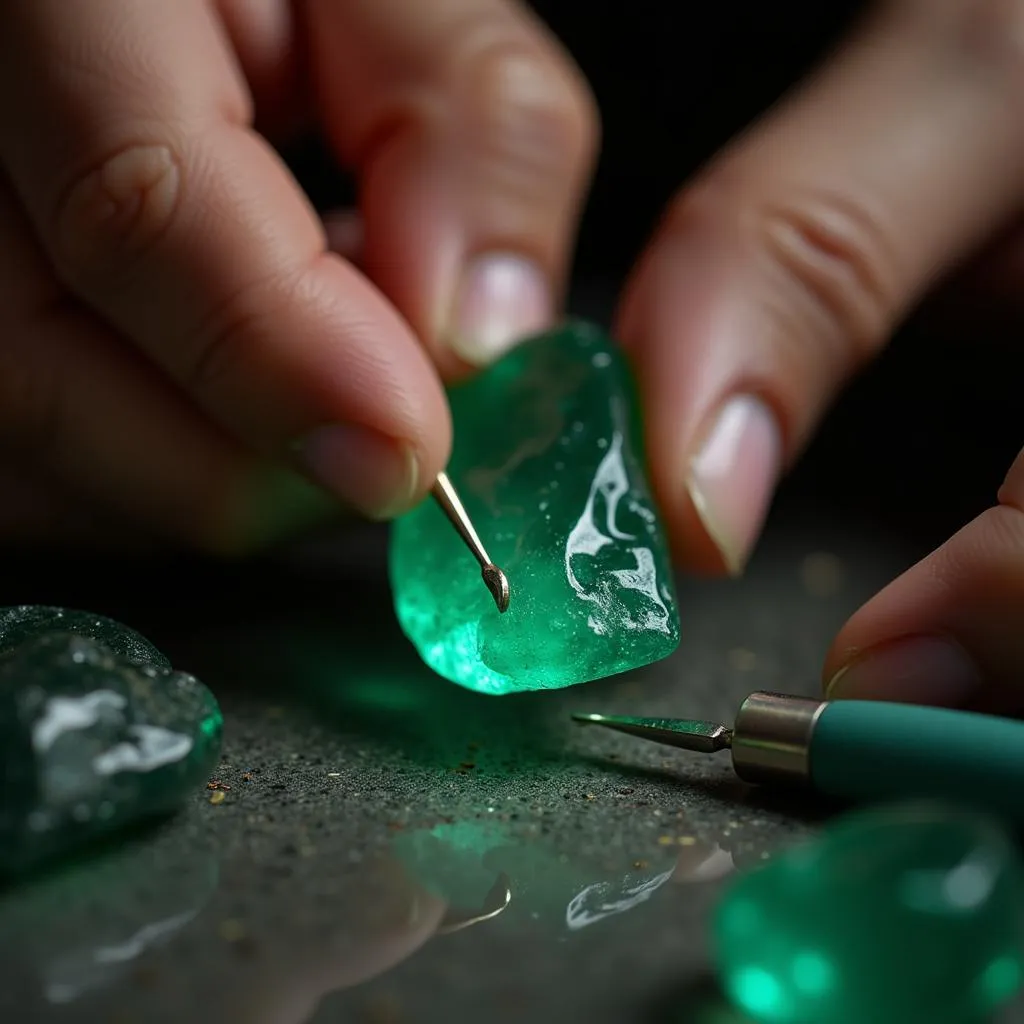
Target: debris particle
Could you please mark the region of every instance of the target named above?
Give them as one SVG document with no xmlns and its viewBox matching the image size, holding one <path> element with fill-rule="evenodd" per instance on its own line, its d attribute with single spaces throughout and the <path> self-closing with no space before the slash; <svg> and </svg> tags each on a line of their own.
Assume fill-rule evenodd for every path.
<svg viewBox="0 0 1024 1024">
<path fill-rule="evenodd" d="M 229 784 L 224 783 L 218 779 L 212 779 L 207 784 L 207 789 L 212 790 L 217 790 L 230 791 L 231 787 Z"/>
<path fill-rule="evenodd" d="M 632 866 L 636 869 L 641 870 L 648 868 L 648 862 L 644 860 L 638 860 L 634 861 Z"/>
<path fill-rule="evenodd" d="M 216 805 L 223 803 L 227 797 L 223 790 L 217 790 L 210 795 L 209 800 L 210 803 Z"/>
<path fill-rule="evenodd" d="M 734 670 L 740 672 L 747 672 L 752 670 L 756 667 L 757 659 L 757 655 L 753 651 L 743 648 L 734 648 L 729 651 L 727 655 L 730 667 Z"/>
<path fill-rule="evenodd" d="M 395 996 L 388 995 L 381 995 L 366 1004 L 365 1017 L 367 1024 L 397 1024 L 401 1019 L 401 1005 Z"/>
<path fill-rule="evenodd" d="M 253 775 L 252 771 L 245 771 L 241 777 L 243 781 L 248 782 L 252 781 Z"/>
<path fill-rule="evenodd" d="M 591 793 L 587 793 L 584 798 L 589 801 L 592 801 L 596 799 L 595 795 Z"/>
<path fill-rule="evenodd" d="M 328 777 L 336 778 L 341 776 L 342 773 L 338 772 L 329 772 L 327 773 Z"/>
<path fill-rule="evenodd" d="M 246 937 L 246 930 L 243 923 L 236 919 L 226 919 L 219 924 L 218 932 L 222 940 L 226 942 L 234 943 L 239 941 Z"/>
<path fill-rule="evenodd" d="M 833 596 L 843 589 L 845 578 L 845 565 L 836 555 L 826 552 L 816 552 L 805 557 L 800 566 L 800 578 L 805 591 L 813 597 L 824 598 Z"/>
</svg>

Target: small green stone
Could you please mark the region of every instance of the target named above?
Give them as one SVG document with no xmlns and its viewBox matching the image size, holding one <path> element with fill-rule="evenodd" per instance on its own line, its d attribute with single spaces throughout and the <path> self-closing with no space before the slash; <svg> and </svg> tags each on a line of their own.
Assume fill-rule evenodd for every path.
<svg viewBox="0 0 1024 1024">
<path fill-rule="evenodd" d="M 169 670 L 171 665 L 166 656 L 138 632 L 112 619 L 89 612 L 48 606 L 23 605 L 0 608 L 0 658 L 25 642 L 51 632 L 66 633 L 98 641 L 119 657 L 141 664 Z"/>
<path fill-rule="evenodd" d="M 455 442 L 448 472 L 493 561 L 507 573 L 511 589 L 510 610 L 500 615 L 480 577 L 479 568 L 441 511 L 429 500 L 399 520 L 393 528 L 390 573 L 399 623 L 426 663 L 443 677 L 474 690 L 494 694 L 563 687 L 637 668 L 668 656 L 679 643 L 679 618 L 668 550 L 644 472 L 639 417 L 631 376 L 617 347 L 602 331 L 585 323 L 573 323 L 520 346 L 485 372 L 450 392 Z"/>
<path fill-rule="evenodd" d="M 142 661 L 149 645 L 134 632 L 109 621 L 89 617 L 100 625 L 111 646 L 82 635 L 49 631 L 32 637 L 22 633 L 13 647 L 0 635 L 0 766 L 4 796 L 0 805 L 0 874 L 20 872 L 136 822 L 175 811 L 189 791 L 202 784 L 219 756 L 222 716 L 213 694 L 193 677 L 170 670 L 159 652 L 149 664 Z M 39 623 L 56 624 L 42 614 Z M 64 618 L 58 624 L 83 625 Z"/>
<path fill-rule="evenodd" d="M 1024 872 L 1014 845 L 994 823 L 968 812 L 921 806 L 862 813 L 842 820 L 819 840 L 787 852 L 764 867 L 735 880 L 716 909 L 713 934 L 720 976 L 731 999 L 755 1020 L 788 1024 L 903 1024 L 914 1020 L 933 1024 L 966 1024 L 984 1020 L 1021 987 L 1024 968 L 1021 922 L 1024 909 Z"/>
</svg>

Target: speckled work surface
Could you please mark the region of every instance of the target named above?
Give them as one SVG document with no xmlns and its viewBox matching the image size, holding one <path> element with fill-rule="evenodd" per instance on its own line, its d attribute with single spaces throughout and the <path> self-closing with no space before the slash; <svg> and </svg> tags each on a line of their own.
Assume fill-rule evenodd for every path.
<svg viewBox="0 0 1024 1024">
<path fill-rule="evenodd" d="M 703 924 L 724 876 L 815 827 L 811 807 L 753 796 L 731 781 L 727 755 L 703 759 L 572 725 L 565 714 L 575 709 L 727 718 L 752 688 L 814 692 L 824 647 L 846 614 L 908 559 L 897 546 L 822 521 L 776 522 L 745 580 L 734 583 L 681 583 L 683 642 L 673 658 L 640 673 L 564 691 L 498 699 L 475 695 L 429 675 L 396 631 L 383 585 L 381 539 L 307 551 L 279 578 L 274 599 L 255 598 L 229 618 L 208 607 L 153 638 L 218 692 L 225 714 L 225 752 L 216 777 L 179 818 L 110 852 L 6 894 L 0 902 L 0 1021 L 11 1022 L 284 1024 L 551 1021 L 735 1022 L 709 990 Z M 456 930 L 451 927 L 500 907 L 506 886 L 512 899 L 497 917 Z"/>
</svg>

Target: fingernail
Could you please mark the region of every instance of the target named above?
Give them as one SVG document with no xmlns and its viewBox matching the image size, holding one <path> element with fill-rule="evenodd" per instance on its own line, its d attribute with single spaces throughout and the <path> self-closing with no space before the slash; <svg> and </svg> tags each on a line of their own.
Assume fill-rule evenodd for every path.
<svg viewBox="0 0 1024 1024">
<path fill-rule="evenodd" d="M 468 363 L 478 366 L 489 364 L 526 337 L 548 327 L 553 316 L 553 302 L 547 278 L 535 263 L 519 255 L 495 253 L 477 257 L 466 269 L 457 298 L 449 341 L 454 352 Z"/>
<path fill-rule="evenodd" d="M 981 674 L 969 654 L 957 642 L 939 637 L 914 637 L 889 643 L 863 653 L 835 674 L 825 688 L 826 699 L 866 699 L 951 706 L 959 706 L 982 684 Z"/>
<path fill-rule="evenodd" d="M 408 507 L 416 490 L 418 479 L 418 464 L 412 448 L 367 428 L 347 425 L 328 425 L 315 430 L 297 445 L 298 454 L 310 475 L 329 492 L 369 518 L 380 519 L 390 518 Z"/>
<path fill-rule="evenodd" d="M 780 471 L 782 454 L 781 434 L 774 415 L 763 401 L 753 395 L 738 395 L 729 399 L 719 412 L 697 455 L 692 459 L 687 487 L 693 504 L 707 532 L 719 549 L 730 572 L 735 575 L 741 572 L 763 524 Z"/>
</svg>

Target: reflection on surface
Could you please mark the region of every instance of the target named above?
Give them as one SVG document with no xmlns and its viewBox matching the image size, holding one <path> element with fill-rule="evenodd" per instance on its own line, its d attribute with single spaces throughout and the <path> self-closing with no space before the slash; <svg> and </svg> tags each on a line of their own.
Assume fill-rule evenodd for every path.
<svg viewBox="0 0 1024 1024">
<path fill-rule="evenodd" d="M 452 904 L 467 903 L 486 888 L 487 880 L 500 871 L 498 886 L 509 888 L 511 907 L 507 916 L 512 922 L 526 918 L 549 923 L 554 931 L 576 932 L 605 919 L 622 914 L 650 900 L 667 881 L 698 882 L 717 879 L 732 869 L 732 857 L 717 845 L 694 840 L 680 852 L 661 844 L 645 849 L 643 843 L 604 859 L 564 853 L 538 836 L 516 835 L 503 823 L 485 820 L 445 823 L 404 834 L 394 842 L 394 853 L 427 888 Z"/>
<path fill-rule="evenodd" d="M 325 998 L 386 974 L 425 947 L 471 927 L 484 941 L 494 927 L 541 942 L 565 939 L 657 899 L 666 882 L 702 881 L 708 864 L 723 865 L 722 849 L 696 841 L 681 851 L 648 840 L 607 853 L 576 854 L 532 830 L 484 818 L 398 831 L 389 847 L 367 854 L 329 842 L 290 872 L 262 870 L 258 850 L 224 856 L 207 835 L 182 835 L 189 823 L 177 823 L 132 844 L 6 894 L 0 902 L 0 952 L 4 960 L 3 1020 L 99 1020 L 100 1008 L 122 1007 L 127 1021 L 262 1024 L 303 1024 L 314 1019 Z"/>
<path fill-rule="evenodd" d="M 147 838 L 68 864 L 49 876 L 4 893 L 0 900 L 0 950 L 7 972 L 12 964 L 19 963 L 15 986 L 5 985 L 0 992 L 0 1004 L 25 1013 L 26 1005 L 73 1003 L 89 993 L 118 983 L 142 955 L 167 943 L 194 921 L 217 888 L 218 864 L 209 843 L 197 842 L 183 855 L 173 829 L 163 828 Z"/>
</svg>

